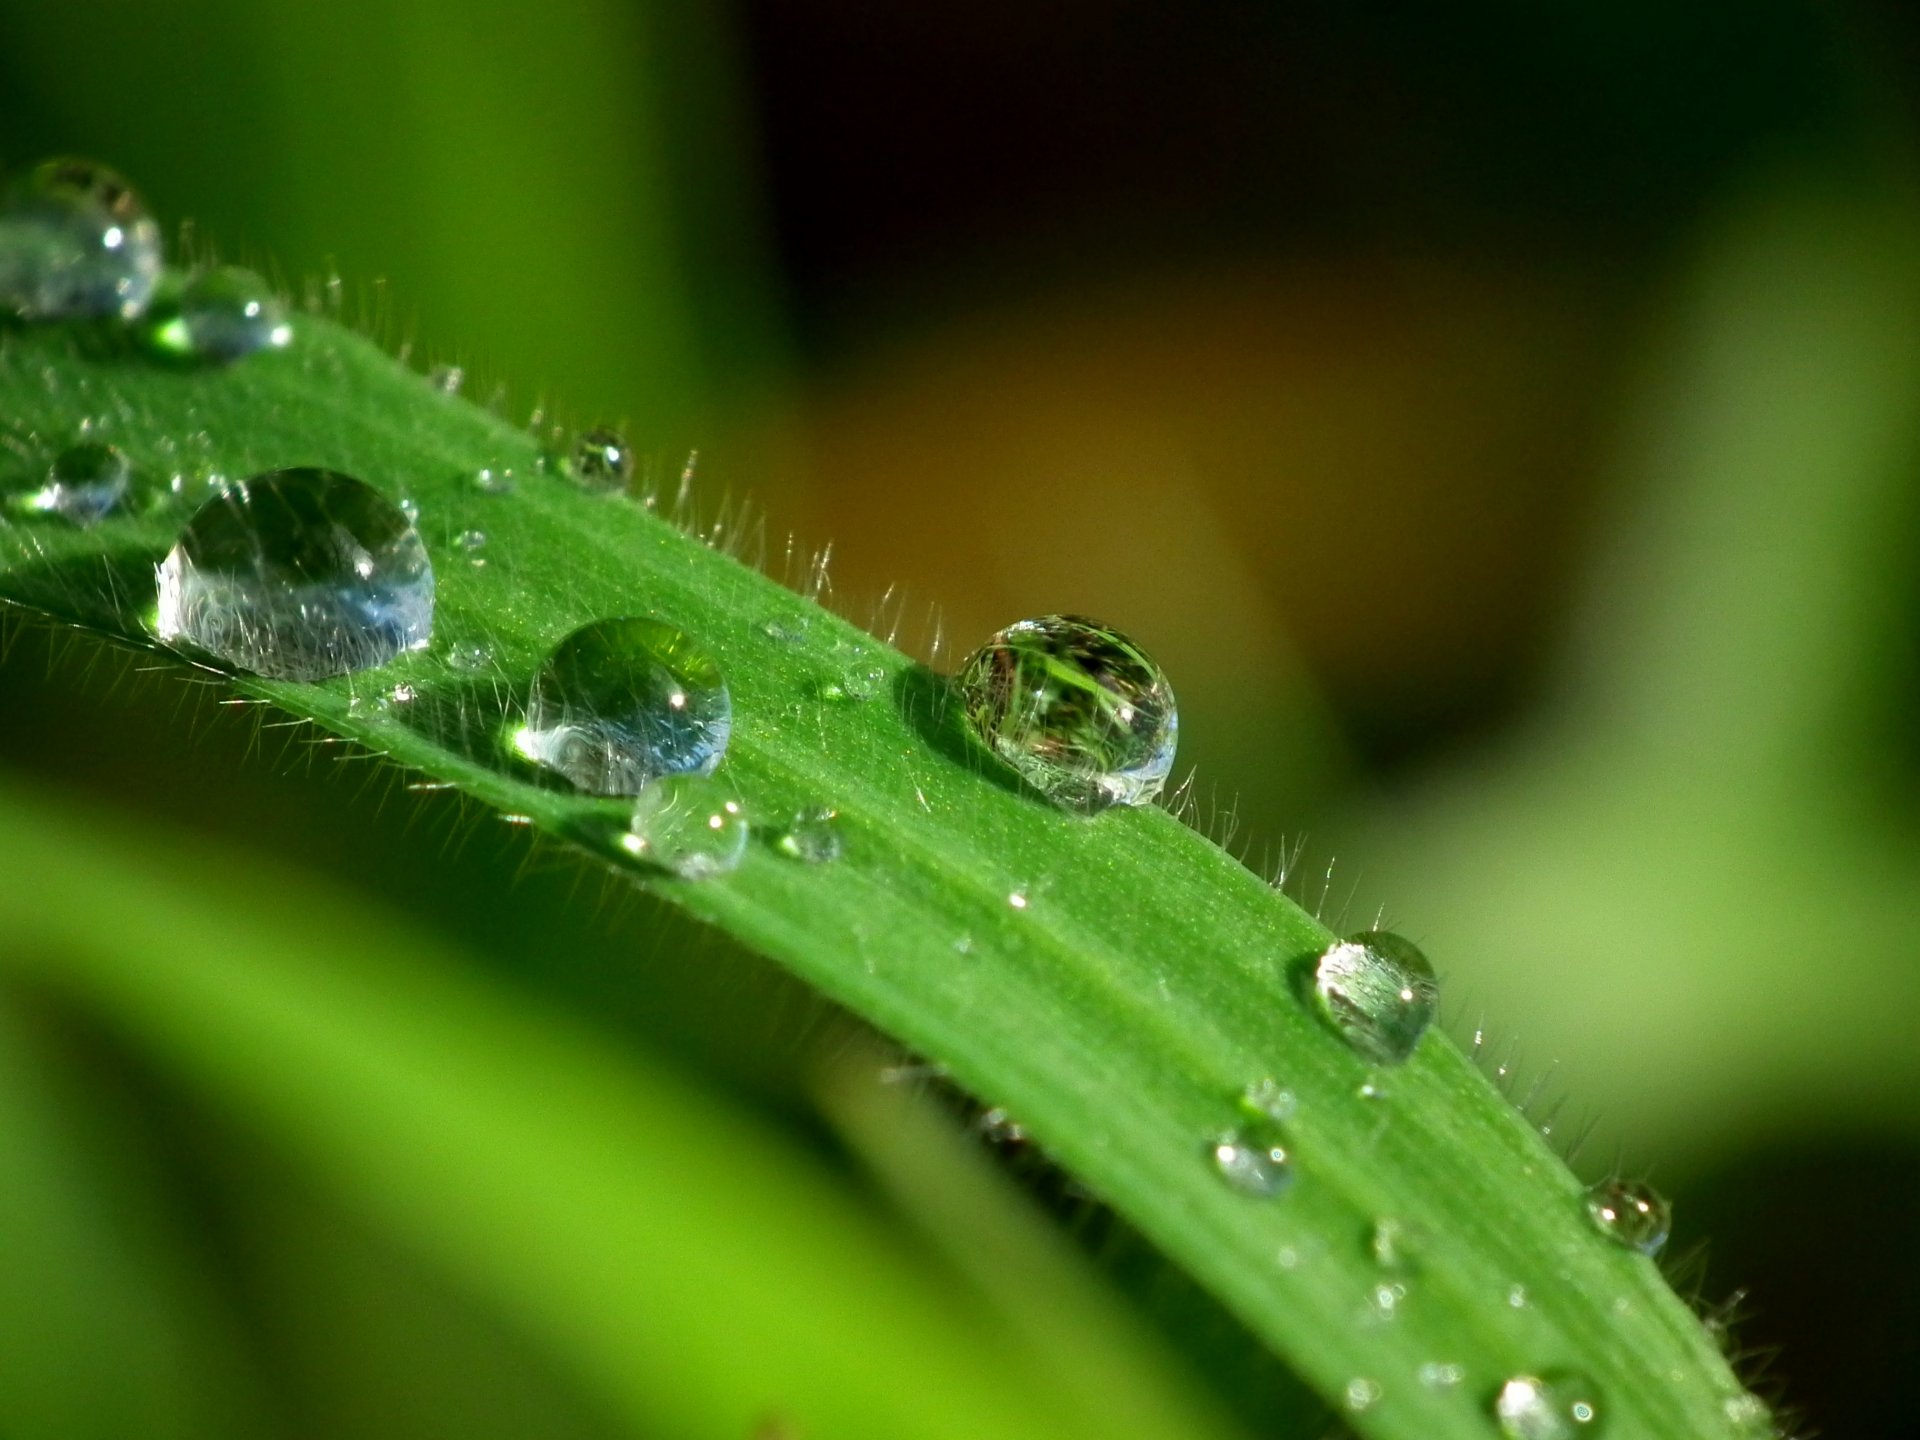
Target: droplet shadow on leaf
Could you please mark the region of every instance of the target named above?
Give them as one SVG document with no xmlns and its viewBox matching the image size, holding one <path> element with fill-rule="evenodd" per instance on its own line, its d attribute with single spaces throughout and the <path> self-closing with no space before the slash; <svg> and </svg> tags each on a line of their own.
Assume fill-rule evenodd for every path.
<svg viewBox="0 0 1920 1440">
<path fill-rule="evenodd" d="M 958 765 L 983 776 L 1001 788 L 1046 809 L 1055 810 L 1055 806 L 990 753 L 972 735 L 949 678 L 917 663 L 899 673 L 892 686 L 893 700 L 903 719 L 933 750 Z"/>
</svg>

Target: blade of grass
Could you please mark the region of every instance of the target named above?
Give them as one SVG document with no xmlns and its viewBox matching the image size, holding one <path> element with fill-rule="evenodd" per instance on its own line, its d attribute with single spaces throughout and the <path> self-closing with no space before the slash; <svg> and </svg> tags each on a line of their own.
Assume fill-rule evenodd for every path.
<svg viewBox="0 0 1920 1440">
<path fill-rule="evenodd" d="M 733 688 L 737 719 L 726 772 L 763 820 L 823 802 L 842 812 L 848 856 L 832 866 L 800 867 L 761 844 L 732 876 L 691 887 L 635 870 L 633 881 L 788 965 L 827 994 L 948 1067 L 960 1084 L 1013 1111 L 1043 1146 L 1233 1308 L 1331 1402 L 1356 1401 L 1352 1424 L 1380 1440 L 1481 1440 L 1492 1394 L 1508 1375 L 1577 1365 L 1600 1384 L 1615 1435 L 1692 1440 L 1733 1433 L 1724 1408 L 1740 1387 L 1700 1326 L 1645 1259 L 1611 1249 L 1587 1225 L 1578 1182 L 1455 1048 L 1433 1035 L 1405 1068 L 1379 1078 L 1301 1003 L 1298 968 L 1328 943 L 1327 928 L 1165 812 L 1149 809 L 1084 819 L 1052 811 L 978 758 L 935 676 L 669 522 L 648 505 L 584 492 L 541 468 L 536 440 L 475 407 L 433 391 L 360 338 L 308 318 L 293 349 L 218 374 L 167 372 L 70 334 L 13 332 L 0 341 L 0 405 L 23 469 L 91 419 L 147 469 L 185 453 L 225 476 L 291 464 L 326 464 L 413 499 L 440 570 L 435 647 L 375 673 L 310 686 L 235 677 L 235 688 L 618 864 L 619 806 L 558 790 L 509 760 L 505 745 L 546 647 L 595 616 L 654 613 L 696 633 L 718 655 Z M 183 516 L 162 510 L 78 532 L 21 522 L 6 532 L 0 591 L 22 606 L 145 645 L 152 570 Z M 1293 1191 L 1263 1204 L 1227 1188 L 1207 1163 L 1208 1140 L 1233 1121 L 1241 1087 L 1274 1074 L 1299 1096 Z M 1369 1229 L 1384 1217 L 1422 1237 L 1418 1281 L 1391 1323 L 1379 1323 Z M 879 695 L 860 704 L 831 698 L 851 666 L 884 676 Z M 469 529 L 489 534 L 485 568 L 466 564 L 452 538 Z M 475 486 L 479 468 L 513 472 L 512 494 Z M 1423 1384 L 1433 1365 L 1458 1366 L 1461 1384 Z M 409 704 L 377 703 L 394 684 L 409 686 Z"/>
</svg>

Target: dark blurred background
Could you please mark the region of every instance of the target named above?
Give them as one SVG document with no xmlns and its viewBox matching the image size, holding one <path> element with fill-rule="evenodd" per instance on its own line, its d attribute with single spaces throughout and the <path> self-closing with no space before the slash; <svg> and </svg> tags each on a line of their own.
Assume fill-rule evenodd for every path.
<svg viewBox="0 0 1920 1440">
<path fill-rule="evenodd" d="M 1304 844 L 1292 884 L 1331 915 L 1386 918 L 1423 941 L 1447 974 L 1455 1034 L 1480 1024 L 1599 1126 L 1580 1169 L 1647 1172 L 1678 1197 L 1678 1246 L 1711 1238 L 1705 1292 L 1752 1289 L 1750 1343 L 1784 1346 L 1784 1391 L 1827 1435 L 1912 1433 L 1920 1117 L 1920 841 L 1914 821 L 1920 655 L 1920 13 L 1896 3 L 1291 3 L 884 6 L 835 0 L 745 0 L 732 6 L 350 0 L 311 9 L 223 0 L 0 3 L 0 164 L 80 151 L 121 166 L 194 241 L 301 283 L 339 272 L 357 314 L 420 363 L 460 363 L 476 399 L 625 424 L 650 463 L 676 470 L 695 448 L 707 491 L 751 494 L 777 534 L 835 543 L 834 600 L 863 622 L 895 584 L 902 645 L 935 658 L 930 604 L 960 651 L 1014 617 L 1064 609 L 1107 617 L 1153 649 L 1181 694 L 1183 752 L 1257 864 Z M 252 732 L 107 657 L 79 678 L 29 638 L 4 665 L 3 763 L 190 827 L 246 838 L 290 806 L 305 818 L 283 849 L 460 931 L 508 972 L 613 1006 L 608 1022 L 804 1128 L 793 1082 L 828 1019 L 753 960 L 654 933 L 658 916 L 580 917 L 573 884 L 539 869 L 501 901 L 517 845 L 420 843 L 465 822 L 242 759 Z M 645 996 L 608 978 L 644 930 L 660 955 Z M 594 962 L 551 960 L 555 924 Z"/>
</svg>

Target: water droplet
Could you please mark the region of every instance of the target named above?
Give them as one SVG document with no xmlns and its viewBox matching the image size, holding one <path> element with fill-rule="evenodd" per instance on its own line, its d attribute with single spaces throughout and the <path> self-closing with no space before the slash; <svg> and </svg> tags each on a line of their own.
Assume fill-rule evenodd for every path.
<svg viewBox="0 0 1920 1440">
<path fill-rule="evenodd" d="M 1208 1148 L 1214 1168 L 1233 1189 L 1250 1197 L 1265 1198 L 1280 1194 L 1292 1180 L 1292 1161 L 1277 1130 L 1270 1126 L 1255 1125 L 1222 1134 Z"/>
<path fill-rule="evenodd" d="M 69 158 L 46 161 L 15 182 L 0 205 L 0 312 L 32 321 L 104 316 L 135 318 L 146 308 L 162 271 L 160 229 L 130 186 L 112 170 L 89 161 Z"/>
<path fill-rule="evenodd" d="M 837 860 L 842 853 L 843 843 L 837 812 L 829 807 L 815 806 L 798 811 L 776 840 L 775 847 L 782 855 L 810 864 L 826 864 Z"/>
<path fill-rule="evenodd" d="M 822 684 L 819 692 L 823 699 L 835 701 L 863 702 L 884 691 L 887 681 L 887 673 L 884 667 L 876 663 L 861 663 L 846 668 L 837 677 Z"/>
<path fill-rule="evenodd" d="M 1583 1377 L 1568 1371 L 1551 1377 L 1517 1376 L 1505 1382 L 1494 1402 L 1494 1413 L 1502 1435 L 1514 1440 L 1574 1440 L 1599 1433 L 1600 1411 L 1592 1385 Z"/>
<path fill-rule="evenodd" d="M 57 516 L 79 526 L 93 525 L 124 505 L 130 489 L 131 468 L 124 454 L 111 444 L 88 441 L 67 448 L 55 458 L 41 487 L 9 499 L 13 507 L 30 513 Z"/>
<path fill-rule="evenodd" d="M 493 466 L 485 466 L 477 470 L 474 475 L 474 486 L 484 493 L 492 495 L 503 495 L 512 493 L 514 486 L 512 469 Z"/>
<path fill-rule="evenodd" d="M 1239 1101 L 1242 1112 L 1251 1118 L 1283 1125 L 1292 1120 L 1298 1108 L 1297 1096 L 1291 1090 L 1281 1086 L 1275 1079 L 1268 1077 L 1249 1084 L 1242 1092 Z"/>
<path fill-rule="evenodd" d="M 465 379 L 464 370 L 457 365 L 440 364 L 430 368 L 426 377 L 429 385 L 442 393 L 450 396 L 459 394 Z"/>
<path fill-rule="evenodd" d="M 1671 1208 L 1665 1198 L 1644 1183 L 1610 1178 L 1591 1187 L 1585 1198 L 1586 1210 L 1595 1227 L 1615 1243 L 1649 1256 L 1657 1254 L 1667 1241 L 1671 1225 Z"/>
<path fill-rule="evenodd" d="M 1163 673 L 1147 654 L 1121 633 L 1077 617 L 1051 616 L 1017 623 L 995 635 L 963 664 L 955 682 L 968 719 L 979 737 L 1030 784 L 1058 804 L 1081 810 L 1147 803 L 1161 791 L 1173 763 L 1177 737 L 1177 712 L 1173 693 Z"/>
<path fill-rule="evenodd" d="M 1459 1385 L 1465 1378 L 1465 1368 L 1462 1364 L 1447 1362 L 1428 1362 L 1420 1365 L 1417 1375 L 1420 1383 L 1428 1389 L 1447 1389 Z"/>
<path fill-rule="evenodd" d="M 1407 1226 L 1395 1219 L 1383 1217 L 1375 1220 L 1369 1228 L 1367 1236 L 1367 1250 L 1376 1266 L 1384 1270 L 1397 1271 L 1409 1269 L 1413 1263 Z"/>
<path fill-rule="evenodd" d="M 476 673 L 490 669 L 495 661 L 491 647 L 483 643 L 450 644 L 442 653 L 445 661 L 451 669 L 467 673 Z"/>
<path fill-rule="evenodd" d="M 454 543 L 460 550 L 470 553 L 477 552 L 488 544 L 487 531 L 476 529 L 467 529 L 460 532 L 455 536 Z"/>
<path fill-rule="evenodd" d="M 1023 911 L 1028 908 L 1030 902 L 1027 894 L 1022 890 L 1017 889 L 1008 893 L 1007 902 L 1011 908 Z"/>
<path fill-rule="evenodd" d="M 1389 1322 L 1396 1318 L 1409 1292 L 1407 1284 L 1403 1282 L 1392 1282 L 1374 1285 L 1368 1292 L 1367 1303 L 1368 1318 L 1375 1324 Z"/>
<path fill-rule="evenodd" d="M 1372 931 L 1334 943 L 1319 958 L 1313 974 L 1313 990 L 1324 1015 L 1352 1048 L 1375 1063 L 1400 1064 L 1409 1057 L 1434 1016 L 1439 992 L 1430 964 L 1415 945 L 1390 931 Z"/>
<path fill-rule="evenodd" d="M 410 705 L 418 699 L 418 693 L 414 685 L 403 683 L 393 687 L 380 698 L 377 708 L 382 711 Z"/>
<path fill-rule="evenodd" d="M 808 632 L 809 623 L 806 617 L 783 617 L 764 621 L 760 628 L 767 637 L 785 645 L 797 645 L 803 642 Z"/>
<path fill-rule="evenodd" d="M 1750 1437 L 1754 1440 L 1769 1440 L 1777 1434 L 1770 1409 L 1759 1397 L 1750 1392 L 1728 1397 L 1723 1404 L 1723 1413 L 1740 1435 Z"/>
<path fill-rule="evenodd" d="M 429 643 L 433 622 L 434 578 L 430 560 L 414 528 L 395 504 L 360 480 L 322 469 L 298 468 L 258 474 L 211 499 L 195 513 L 158 571 L 158 634 L 163 641 L 188 643 L 227 663 L 270 678 L 311 681 L 375 667 Z"/>
<path fill-rule="evenodd" d="M 600 426 L 583 431 L 576 439 L 569 461 L 569 472 L 584 485 L 601 490 L 623 490 L 630 483 L 634 468 L 634 456 L 624 437 L 609 427 Z"/>
<path fill-rule="evenodd" d="M 244 268 L 228 266 L 205 271 L 191 278 L 176 294 L 163 294 L 148 315 L 150 343 L 164 355 L 207 362 L 230 363 L 263 350 L 284 348 L 292 342 L 293 329 L 284 306 L 260 277 Z"/>
<path fill-rule="evenodd" d="M 747 850 L 750 826 L 743 805 L 727 786 L 700 773 L 671 774 L 647 784 L 636 799 L 628 833 L 622 839 L 623 848 L 632 855 L 685 880 L 702 880 L 729 873 L 739 865 Z"/>
<path fill-rule="evenodd" d="M 416 500 L 403 496 L 397 502 L 398 507 L 409 523 L 417 526 L 420 514 L 419 506 Z"/>
<path fill-rule="evenodd" d="M 680 630 L 654 619 L 627 617 L 590 622 L 559 642 L 537 675 L 525 725 L 513 737 L 514 747 L 526 758 L 567 778 L 580 789 L 603 795 L 635 795 L 658 776 L 711 773 L 724 755 L 731 729 L 731 700 L 718 666 L 699 643 Z"/>
<path fill-rule="evenodd" d="M 1530 1303 L 1527 1289 L 1523 1284 L 1515 1283 L 1510 1286 L 1507 1295 L 1507 1303 L 1511 1309 L 1525 1309 Z"/>
<path fill-rule="evenodd" d="M 1355 1377 L 1345 1386 L 1344 1399 L 1348 1410 L 1357 1413 L 1368 1411 L 1383 1398 L 1384 1390 L 1378 1381 L 1364 1377 Z"/>
</svg>

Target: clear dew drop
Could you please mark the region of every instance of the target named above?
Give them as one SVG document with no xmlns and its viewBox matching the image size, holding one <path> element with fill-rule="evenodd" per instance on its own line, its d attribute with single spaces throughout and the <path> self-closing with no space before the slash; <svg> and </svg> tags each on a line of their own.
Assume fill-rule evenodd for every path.
<svg viewBox="0 0 1920 1440">
<path fill-rule="evenodd" d="M 490 646 L 483 643 L 460 643 L 447 646 L 440 654 L 450 668 L 465 673 L 477 673 L 490 670 L 494 664 L 494 654 Z"/>
<path fill-rule="evenodd" d="M 207 363 L 228 364 L 262 351 L 286 348 L 293 339 L 293 328 L 285 307 L 261 277 L 241 267 L 227 266 L 204 271 L 192 277 L 173 294 L 163 293 L 148 313 L 149 343 L 164 356 Z"/>
<path fill-rule="evenodd" d="M 301 467 L 256 475 L 214 497 L 197 511 L 158 570 L 157 634 L 164 642 L 189 644 L 227 664 L 271 678 L 311 682 L 367 669 L 429 644 L 434 614 L 434 577 L 430 559 L 414 528 L 396 505 L 364 482 L 336 472 Z"/>
<path fill-rule="evenodd" d="M 597 426 L 584 431 L 577 437 L 568 460 L 568 472 L 582 484 L 594 489 L 610 491 L 624 490 L 630 482 L 634 471 L 634 455 L 625 438 L 611 427 Z"/>
<path fill-rule="evenodd" d="M 1354 1050 L 1376 1064 L 1398 1064 L 1407 1060 L 1432 1021 L 1437 1005 L 1438 989 L 1431 966 L 1417 946 L 1390 931 L 1371 931 L 1334 943 L 1318 959 L 1313 972 L 1313 991 L 1323 1015 Z"/>
<path fill-rule="evenodd" d="M 711 773 L 725 753 L 732 725 L 731 697 L 717 664 L 696 639 L 669 625 L 649 618 L 625 617 L 591 622 L 568 635 L 555 648 L 537 675 L 524 724 L 512 738 L 513 747 L 524 757 L 572 782 L 579 789 L 599 795 L 634 795 L 662 776 Z"/>
<path fill-rule="evenodd" d="M 1601 1413 L 1592 1384 L 1573 1371 L 1545 1377 L 1517 1376 L 1506 1381 L 1494 1400 L 1494 1415 L 1501 1434 L 1511 1440 L 1577 1440 L 1600 1433 Z"/>
<path fill-rule="evenodd" d="M 1648 1256 L 1656 1255 L 1666 1243 L 1671 1229 L 1671 1208 L 1666 1199 L 1644 1183 L 1611 1178 L 1596 1184 L 1586 1193 L 1585 1204 L 1587 1214 L 1596 1228 L 1615 1243 Z"/>
<path fill-rule="evenodd" d="M 821 699 L 838 702 L 864 702 L 883 692 L 887 683 L 887 673 L 884 667 L 876 663 L 857 663 L 841 671 L 838 675 L 822 684 L 820 688 Z"/>
<path fill-rule="evenodd" d="M 513 473 L 511 469 L 498 466 L 483 466 L 474 472 L 473 481 L 475 488 L 483 493 L 491 495 L 502 495 L 511 494 L 514 489 Z"/>
<path fill-rule="evenodd" d="M 1457 1363 L 1447 1362 L 1425 1362 L 1419 1368 L 1416 1376 L 1423 1387 L 1433 1390 L 1450 1389 L 1460 1384 L 1465 1379 L 1465 1367 Z"/>
<path fill-rule="evenodd" d="M 1378 1381 L 1367 1377 L 1356 1377 L 1348 1382 L 1344 1390 L 1343 1398 L 1347 1409 L 1354 1413 L 1362 1413 L 1373 1408 L 1384 1397 L 1384 1389 Z"/>
<path fill-rule="evenodd" d="M 77 526 L 92 526 L 126 505 L 131 491 L 132 469 L 125 455 L 113 445 L 87 440 L 66 449 L 55 458 L 39 488 L 9 498 L 11 507 L 32 514 L 55 516 Z"/>
<path fill-rule="evenodd" d="M 1209 1145 L 1208 1154 L 1214 1169 L 1229 1186 L 1239 1193 L 1255 1198 L 1271 1198 L 1285 1190 L 1293 1179 L 1291 1157 L 1277 1129 L 1269 1125 L 1250 1125 L 1221 1134 Z"/>
<path fill-rule="evenodd" d="M 132 187 L 114 171 L 90 161 L 68 158 L 46 161 L 15 181 L 0 202 L 0 312 L 33 322 L 109 316 L 133 319 L 145 311 L 161 275 L 162 245 L 159 228 Z"/>
<path fill-rule="evenodd" d="M 773 846 L 781 855 L 812 865 L 829 864 L 839 859 L 843 851 L 843 839 L 837 812 L 830 807 L 814 806 L 798 811 L 780 833 Z"/>
<path fill-rule="evenodd" d="M 700 881 L 728 873 L 738 867 L 747 849 L 751 829 L 743 804 L 727 785 L 702 774 L 688 773 L 665 776 L 648 784 L 636 798 L 628 830 L 620 842 L 627 853 L 683 880 Z"/>
<path fill-rule="evenodd" d="M 1164 673 L 1140 647 L 1118 631 L 1078 617 L 1050 616 L 1017 623 L 998 633 L 966 660 L 956 678 L 957 693 L 975 735 L 1029 783 L 1057 804 L 1082 811 L 1147 803 L 1160 793 L 1173 764 L 1177 739 L 1177 708 Z"/>
<path fill-rule="evenodd" d="M 808 634 L 809 624 L 805 617 L 781 617 L 764 621 L 760 627 L 763 634 L 780 644 L 792 646 L 801 644 Z"/>
</svg>

